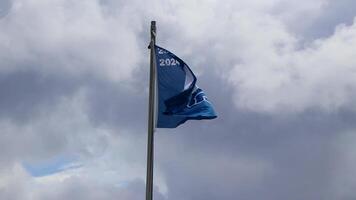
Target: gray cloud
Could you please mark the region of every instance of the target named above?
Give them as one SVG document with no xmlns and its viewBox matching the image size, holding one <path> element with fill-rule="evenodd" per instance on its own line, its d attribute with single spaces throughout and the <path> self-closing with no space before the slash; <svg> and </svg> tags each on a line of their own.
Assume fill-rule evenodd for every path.
<svg viewBox="0 0 356 200">
<path fill-rule="evenodd" d="M 71 77 L 47 76 L 35 71 L 22 71 L 14 73 L 5 73 L 0 75 L 0 88 L 2 96 L 0 100 L 1 118 L 11 118 L 17 121 L 28 121 L 32 116 L 37 114 L 40 110 L 42 106 L 48 109 L 57 103 L 61 97 L 74 94 L 78 87 L 80 80 L 79 81 L 69 78 Z"/>
<path fill-rule="evenodd" d="M 111 200 L 119 198 L 125 200 L 136 200 L 144 198 L 144 182 L 140 181 L 135 181 L 130 183 L 124 188 L 113 187 L 113 186 L 98 185 L 93 182 L 84 182 L 84 180 L 79 178 L 71 178 L 58 185 L 57 188 L 48 187 L 48 191 L 37 193 L 37 195 L 35 191 L 34 199 L 44 200 L 49 199 L 59 200 L 64 198 L 72 200 L 79 199 L 87 199 L 91 200 L 102 199 L 106 199 Z M 159 199 L 163 198 L 156 198 Z"/>
<path fill-rule="evenodd" d="M 354 21 L 355 15 L 353 9 L 355 6 L 355 2 L 350 0 L 343 0 L 339 1 L 328 1 L 323 4 L 322 8 L 318 14 L 318 16 L 311 20 L 307 27 L 301 32 L 305 38 L 311 39 L 324 38 L 329 36 L 333 34 L 335 30 L 335 27 L 341 24 L 352 25 Z"/>
<path fill-rule="evenodd" d="M 156 137 L 155 200 L 208 199 L 346 199 L 356 198 L 352 190 L 356 187 L 353 170 L 355 166 L 354 152 L 356 119 L 354 108 L 355 91 L 354 60 L 355 27 L 351 10 L 355 7 L 351 1 L 301 1 L 297 4 L 286 0 L 250 1 L 159 1 L 148 2 L 137 0 L 128 2 L 106 0 L 81 2 L 68 0 L 44 1 L 31 1 L 0 1 L 0 93 L 0 199 L 7 199 L 144 199 L 144 193 L 147 103 L 148 52 L 147 48 L 149 21 L 154 18 L 158 23 L 158 43 L 176 53 L 190 65 L 198 77 L 198 84 L 204 89 L 216 108 L 219 118 L 212 121 L 188 122 L 179 128 L 171 130 L 158 130 Z M 36 164 L 59 155 L 75 155 L 81 167 L 45 177 L 32 178 L 20 163 L 24 162 Z"/>
<path fill-rule="evenodd" d="M 167 184 L 171 191 L 169 199 L 234 199 L 238 198 L 247 199 L 258 199 L 262 198 L 271 199 L 307 199 L 311 198 L 326 199 L 341 199 L 340 190 L 336 187 L 340 182 L 336 181 L 344 169 L 339 164 L 345 162 L 344 158 L 339 159 L 340 155 L 337 145 L 339 138 L 345 137 L 349 131 L 353 132 L 356 128 L 354 124 L 355 114 L 346 111 L 332 114 L 321 113 L 317 111 L 311 111 L 307 113 L 295 115 L 276 115 L 272 116 L 242 111 L 229 110 L 225 104 L 225 109 L 219 110 L 224 114 L 217 120 L 219 125 L 211 123 L 202 123 L 197 125 L 192 122 L 185 125 L 180 131 L 165 135 L 171 131 L 159 131 L 156 137 L 158 141 L 156 147 L 159 151 L 156 157 L 163 166 L 164 175 L 167 176 Z M 222 100 L 228 93 L 215 100 L 219 109 L 219 103 L 228 103 Z M 347 181 L 347 187 L 351 187 L 352 178 Z M 233 107 L 233 101 L 227 104 Z M 350 140 L 350 144 L 354 144 L 354 140 Z"/>
<path fill-rule="evenodd" d="M 6 16 L 11 7 L 11 1 L 9 0 L 2 0 L 4 1 L 0 1 L 0 18 L 4 17 L 5 16 Z"/>
</svg>

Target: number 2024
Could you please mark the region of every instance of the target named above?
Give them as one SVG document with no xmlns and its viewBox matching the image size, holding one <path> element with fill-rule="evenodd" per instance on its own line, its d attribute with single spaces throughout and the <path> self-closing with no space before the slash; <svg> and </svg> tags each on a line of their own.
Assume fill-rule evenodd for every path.
<svg viewBox="0 0 356 200">
<path fill-rule="evenodd" d="M 172 58 L 171 59 L 167 58 L 168 59 L 159 59 L 159 62 L 160 66 L 175 66 L 180 64 L 178 61 Z"/>
</svg>

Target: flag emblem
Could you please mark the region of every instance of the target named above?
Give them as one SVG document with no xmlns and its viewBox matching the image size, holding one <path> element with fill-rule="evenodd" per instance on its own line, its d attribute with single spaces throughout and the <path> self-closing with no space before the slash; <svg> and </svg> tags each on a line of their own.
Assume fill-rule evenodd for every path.
<svg viewBox="0 0 356 200">
<path fill-rule="evenodd" d="M 186 63 L 175 55 L 162 47 L 155 46 L 157 77 L 158 99 L 157 128 L 174 128 L 188 120 L 212 119 L 217 117 L 212 105 L 203 91 L 196 84 L 197 79 Z"/>
</svg>

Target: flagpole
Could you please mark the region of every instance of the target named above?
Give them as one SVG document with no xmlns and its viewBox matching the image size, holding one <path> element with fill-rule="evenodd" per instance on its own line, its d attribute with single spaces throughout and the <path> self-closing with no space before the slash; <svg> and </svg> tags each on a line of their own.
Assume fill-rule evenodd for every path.
<svg viewBox="0 0 356 200">
<path fill-rule="evenodd" d="M 152 200 L 153 196 L 153 171 L 154 149 L 154 139 L 155 117 L 155 89 L 156 81 L 155 58 L 155 53 L 156 31 L 156 23 L 155 21 L 151 21 L 151 26 L 150 31 L 151 35 L 150 48 L 150 71 L 149 94 L 149 102 L 148 125 L 148 132 L 147 155 L 147 163 L 146 186 L 146 200 Z"/>
</svg>

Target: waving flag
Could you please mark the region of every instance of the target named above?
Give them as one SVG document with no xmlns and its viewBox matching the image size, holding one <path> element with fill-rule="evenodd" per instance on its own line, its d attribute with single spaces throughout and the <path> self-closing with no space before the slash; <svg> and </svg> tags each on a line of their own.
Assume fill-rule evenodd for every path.
<svg viewBox="0 0 356 200">
<path fill-rule="evenodd" d="M 217 117 L 211 104 L 202 90 L 196 86 L 197 79 L 187 64 L 175 55 L 167 50 L 158 46 L 155 46 L 155 50 L 157 74 L 158 98 L 157 128 L 174 128 L 188 120 L 195 119 L 195 120 L 208 119 L 212 119 Z"/>
</svg>

